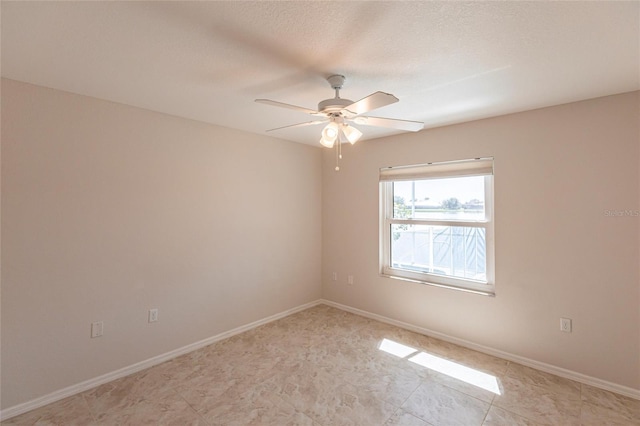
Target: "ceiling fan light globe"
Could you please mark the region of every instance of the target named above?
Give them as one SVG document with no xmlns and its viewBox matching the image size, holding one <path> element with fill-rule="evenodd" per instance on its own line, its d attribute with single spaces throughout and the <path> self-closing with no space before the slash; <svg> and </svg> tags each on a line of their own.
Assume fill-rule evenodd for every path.
<svg viewBox="0 0 640 426">
<path fill-rule="evenodd" d="M 331 122 L 323 129 L 322 134 L 322 138 L 326 140 L 331 142 L 331 144 L 333 144 L 337 138 L 339 134 L 339 129 L 338 125 L 334 122 Z"/>
<path fill-rule="evenodd" d="M 347 139 L 352 145 L 356 143 L 362 136 L 362 132 L 361 132 L 357 129 L 354 127 L 347 125 L 342 126 L 342 130 L 344 134 Z"/>
<path fill-rule="evenodd" d="M 335 139 L 333 140 L 327 140 L 323 137 L 321 137 L 319 143 L 320 141 L 320 144 L 327 148 L 332 148 L 334 145 Z"/>
</svg>

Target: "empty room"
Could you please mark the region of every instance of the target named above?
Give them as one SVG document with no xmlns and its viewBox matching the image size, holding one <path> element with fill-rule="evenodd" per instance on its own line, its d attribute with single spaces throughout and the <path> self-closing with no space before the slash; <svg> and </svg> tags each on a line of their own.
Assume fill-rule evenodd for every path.
<svg viewBox="0 0 640 426">
<path fill-rule="evenodd" d="M 0 1 L 1 138 L 0 283 L 0 421 L 2 425 L 297 425 L 322 426 L 640 425 L 640 2 L 440 1 L 11 1 Z"/>
</svg>

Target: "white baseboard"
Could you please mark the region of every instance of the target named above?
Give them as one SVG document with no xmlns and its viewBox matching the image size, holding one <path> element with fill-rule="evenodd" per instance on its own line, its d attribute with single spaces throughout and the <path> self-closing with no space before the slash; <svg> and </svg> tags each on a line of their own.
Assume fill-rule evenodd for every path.
<svg viewBox="0 0 640 426">
<path fill-rule="evenodd" d="M 349 312 L 406 329 L 412 331 L 439 339 L 487 354 L 511 361 L 542 371 L 588 385 L 640 400 L 640 390 L 624 386 L 555 366 L 481 345 L 418 326 L 396 320 L 328 300 L 322 299 L 320 302 L 327 305 Z"/>
<path fill-rule="evenodd" d="M 219 341 L 279 319 L 322 303 L 322 300 L 316 300 L 253 322 L 168 352 L 131 365 L 94 378 L 56 391 L 43 396 L 0 411 L 0 421 L 2 421 L 80 393 L 106 383 L 129 375 L 151 367 Z"/>
</svg>

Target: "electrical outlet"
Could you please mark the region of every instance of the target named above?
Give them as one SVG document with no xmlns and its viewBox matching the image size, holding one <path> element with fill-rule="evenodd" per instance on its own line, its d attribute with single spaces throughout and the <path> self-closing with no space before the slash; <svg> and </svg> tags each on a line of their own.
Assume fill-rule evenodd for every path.
<svg viewBox="0 0 640 426">
<path fill-rule="evenodd" d="M 103 335 L 103 330 L 104 326 L 103 321 L 98 321 L 100 322 L 93 322 L 91 325 L 91 338 L 95 338 L 100 337 Z"/>
<path fill-rule="evenodd" d="M 348 282 L 347 280 L 348 285 L 353 285 L 354 283 L 354 276 L 352 275 L 348 275 Z"/>
<path fill-rule="evenodd" d="M 332 272 L 332 281 L 336 281 L 338 280 L 338 276 L 337 272 Z"/>
<path fill-rule="evenodd" d="M 156 308 L 152 309 L 150 309 L 148 315 L 148 322 L 154 322 L 158 321 L 158 309 Z"/>
<path fill-rule="evenodd" d="M 564 332 L 570 333 L 572 330 L 572 320 L 568 318 L 560 318 L 560 329 L 563 333 Z"/>
</svg>

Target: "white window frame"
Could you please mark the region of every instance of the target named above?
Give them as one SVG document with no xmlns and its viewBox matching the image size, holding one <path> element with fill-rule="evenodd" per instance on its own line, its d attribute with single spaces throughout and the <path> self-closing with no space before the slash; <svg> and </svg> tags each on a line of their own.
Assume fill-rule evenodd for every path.
<svg viewBox="0 0 640 426">
<path fill-rule="evenodd" d="M 385 277 L 466 291 L 484 295 L 495 296 L 495 285 L 494 270 L 495 266 L 494 251 L 494 207 L 493 184 L 493 158 L 475 158 L 477 159 L 407 166 L 380 168 L 380 274 Z M 479 227 L 485 229 L 486 259 L 486 282 L 456 277 L 420 272 L 410 271 L 393 267 L 391 263 L 391 246 L 392 232 L 390 227 L 395 224 L 445 226 L 472 227 Z M 485 218 L 481 220 L 468 221 L 464 220 L 401 219 L 394 219 L 393 182 L 405 180 L 412 181 L 431 179 L 462 177 L 466 176 L 484 176 L 485 196 Z"/>
</svg>

